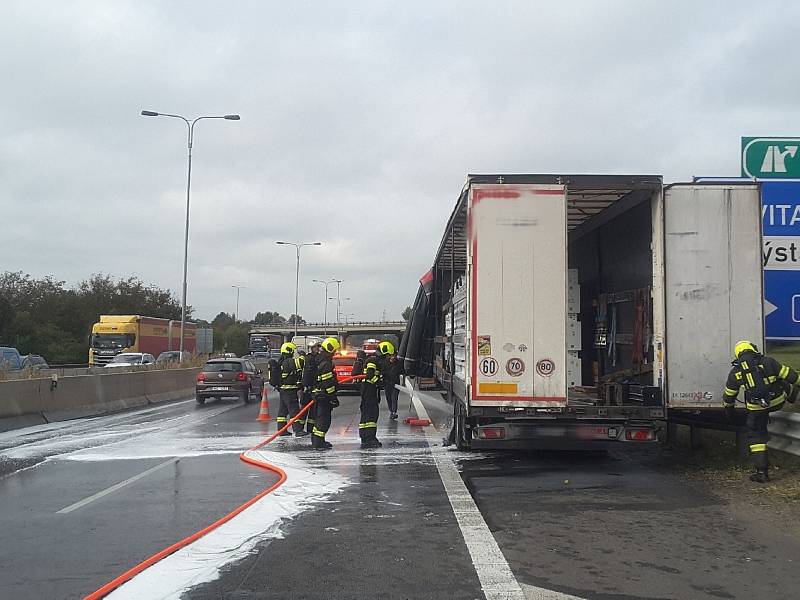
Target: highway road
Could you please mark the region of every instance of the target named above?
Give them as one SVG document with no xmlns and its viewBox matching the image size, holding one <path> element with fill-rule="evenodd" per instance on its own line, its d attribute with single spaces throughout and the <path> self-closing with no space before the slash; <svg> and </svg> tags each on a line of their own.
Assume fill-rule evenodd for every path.
<svg viewBox="0 0 800 600">
<path fill-rule="evenodd" d="M 467 599 L 796 598 L 800 583 L 800 540 L 774 525 L 763 525 L 757 510 L 742 510 L 655 467 L 661 449 L 623 448 L 602 454 L 540 452 L 462 453 L 441 446 L 441 432 L 387 421 L 385 410 L 379 422 L 383 449 L 361 450 L 358 443 L 358 397 L 343 396 L 329 439 L 336 447 L 326 454 L 310 451 L 308 438 L 279 438 L 258 456 L 287 470 L 288 482 L 227 524 L 147 570 L 111 594 L 111 598 L 255 599 L 260 598 L 462 598 Z M 0 434 L 0 497 L 2 528 L 0 587 L 2 598 L 81 598 L 151 555 L 218 519 L 276 481 L 275 474 L 239 461 L 238 454 L 265 438 L 276 426 L 255 421 L 259 406 L 220 401 L 200 407 L 187 400 L 99 418 L 72 421 Z M 427 414 L 441 430 L 446 426 L 449 408 L 435 395 L 411 399 L 401 394 L 401 416 Z"/>
</svg>

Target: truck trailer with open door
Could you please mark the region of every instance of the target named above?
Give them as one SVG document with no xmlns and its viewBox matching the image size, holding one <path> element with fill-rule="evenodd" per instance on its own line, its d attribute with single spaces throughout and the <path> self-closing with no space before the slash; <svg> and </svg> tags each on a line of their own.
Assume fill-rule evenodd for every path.
<svg viewBox="0 0 800 600">
<path fill-rule="evenodd" d="M 416 332 L 418 339 L 404 339 L 400 349 L 407 371 L 424 376 L 431 370 L 453 401 L 455 438 L 459 447 L 591 447 L 616 442 L 653 441 L 655 421 L 666 419 L 668 412 L 718 410 L 735 340 L 744 338 L 763 343 L 763 302 L 761 264 L 760 196 L 758 184 L 677 184 L 664 186 L 660 176 L 538 175 L 470 175 L 452 214 L 416 307 L 407 335 Z"/>
</svg>

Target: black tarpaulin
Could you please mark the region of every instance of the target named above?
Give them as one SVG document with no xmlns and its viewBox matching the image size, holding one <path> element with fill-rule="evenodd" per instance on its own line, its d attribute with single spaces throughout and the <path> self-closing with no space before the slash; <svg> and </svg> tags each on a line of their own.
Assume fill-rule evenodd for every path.
<svg viewBox="0 0 800 600">
<path fill-rule="evenodd" d="M 412 309 L 412 313 L 402 338 L 398 352 L 399 359 L 403 361 L 403 368 L 406 375 L 422 377 L 433 377 L 433 346 L 434 316 L 431 300 L 434 284 L 433 272 L 429 270 L 420 280 L 420 286 Z"/>
</svg>

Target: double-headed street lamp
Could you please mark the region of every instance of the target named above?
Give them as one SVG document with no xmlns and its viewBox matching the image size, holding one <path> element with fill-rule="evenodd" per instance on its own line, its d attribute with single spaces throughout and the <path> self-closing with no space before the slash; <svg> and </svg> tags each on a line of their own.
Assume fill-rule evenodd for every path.
<svg viewBox="0 0 800 600">
<path fill-rule="evenodd" d="M 236 288 L 236 310 L 234 314 L 234 323 L 236 323 L 239 315 L 239 298 L 241 289 L 246 289 L 246 286 L 231 285 L 232 288 Z"/>
<path fill-rule="evenodd" d="M 299 282 L 300 256 L 300 249 L 305 246 L 321 246 L 322 242 L 306 243 L 296 243 L 281 241 L 276 241 L 276 244 L 281 245 L 290 245 L 296 247 L 296 284 L 295 303 L 294 336 L 297 337 L 298 323 L 299 318 L 298 313 Z"/>
<path fill-rule="evenodd" d="M 316 279 L 312 279 L 312 282 L 322 283 L 325 287 L 325 294 L 324 315 L 324 319 L 323 321 L 325 325 L 324 330 L 325 335 L 327 335 L 327 315 L 328 293 L 328 284 L 341 280 L 336 280 L 334 279 L 329 281 L 325 281 Z"/>
<path fill-rule="evenodd" d="M 186 318 L 187 298 L 187 276 L 188 254 L 189 218 L 191 175 L 193 137 L 193 128 L 198 121 L 205 119 L 211 119 L 240 120 L 239 114 L 231 114 L 219 116 L 203 116 L 190 120 L 185 117 L 180 115 L 154 112 L 155 111 L 141 110 L 141 116 L 156 117 L 162 116 L 181 119 L 185 122 L 188 128 L 188 166 L 186 200 L 185 236 L 184 245 L 184 254 L 182 296 L 181 330 L 180 337 L 180 352 L 183 357 L 184 345 L 184 335 Z"/>
</svg>

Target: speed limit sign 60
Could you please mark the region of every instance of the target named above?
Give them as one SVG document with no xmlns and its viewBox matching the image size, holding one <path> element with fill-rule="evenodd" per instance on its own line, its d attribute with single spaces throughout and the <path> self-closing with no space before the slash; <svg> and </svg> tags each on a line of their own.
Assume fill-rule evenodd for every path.
<svg viewBox="0 0 800 600">
<path fill-rule="evenodd" d="M 493 376 L 497 373 L 498 369 L 498 363 L 494 358 L 490 357 L 485 357 L 480 361 L 479 366 L 480 371 L 482 375 L 489 377 Z"/>
</svg>

